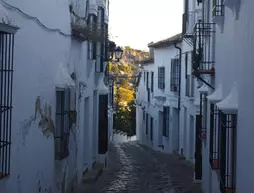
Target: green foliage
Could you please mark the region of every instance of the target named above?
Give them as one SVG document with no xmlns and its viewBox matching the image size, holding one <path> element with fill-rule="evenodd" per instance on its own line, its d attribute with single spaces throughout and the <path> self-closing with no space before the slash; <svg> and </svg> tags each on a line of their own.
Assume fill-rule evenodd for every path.
<svg viewBox="0 0 254 193">
<path fill-rule="evenodd" d="M 115 84 L 119 84 L 121 86 L 118 88 L 114 87 L 115 98 L 114 98 L 116 105 L 116 110 L 115 129 L 125 132 L 130 136 L 135 135 L 136 131 L 136 107 L 134 102 L 135 96 L 135 88 L 132 87 L 131 84 L 135 85 L 136 79 L 132 78 L 125 78 L 121 77 L 115 79 Z M 115 75 L 126 75 L 130 76 L 137 75 L 133 73 L 136 73 L 138 66 L 136 66 L 137 62 L 135 61 L 136 59 L 141 60 L 148 54 L 141 51 L 133 49 L 129 46 L 125 46 L 123 57 L 120 63 L 109 63 L 109 71 L 114 72 Z"/>
</svg>

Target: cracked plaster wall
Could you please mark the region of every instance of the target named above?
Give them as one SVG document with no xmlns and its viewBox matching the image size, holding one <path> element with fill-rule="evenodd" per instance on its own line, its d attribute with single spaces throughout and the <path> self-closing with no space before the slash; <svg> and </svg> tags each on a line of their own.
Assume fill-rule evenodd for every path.
<svg viewBox="0 0 254 193">
<path fill-rule="evenodd" d="M 55 88 L 54 84 L 58 63 L 63 62 L 69 64 L 70 73 L 75 71 L 78 81 L 86 81 L 91 82 L 85 91 L 85 96 L 92 96 L 93 90 L 93 73 L 89 81 L 84 76 L 86 69 L 86 59 L 87 47 L 86 43 L 73 42 L 70 38 L 66 38 L 54 32 L 48 32 L 43 29 L 36 23 L 32 20 L 28 20 L 15 11 L 8 10 L 10 15 L 21 29 L 18 32 L 15 37 L 14 75 L 13 96 L 12 142 L 11 151 L 11 173 L 10 177 L 0 181 L 0 191 L 6 193 L 25 193 L 29 192 L 34 193 L 38 192 L 49 193 L 64 193 L 73 188 L 77 184 L 80 179 L 83 166 L 79 161 L 82 157 L 84 149 L 81 142 L 84 135 L 82 131 L 84 124 L 83 120 L 84 104 L 82 100 L 77 102 L 79 114 L 78 123 L 72 126 L 70 137 L 70 156 L 66 159 L 62 161 L 55 161 L 54 156 L 54 144 L 53 135 L 55 115 Z M 21 2 L 16 0 L 7 0 L 7 2 L 19 8 L 30 15 L 38 17 L 46 26 L 53 28 L 58 28 L 66 33 L 70 33 L 70 22 L 68 1 L 51 1 L 35 2 L 31 0 L 26 0 Z M 44 13 L 47 8 L 47 14 Z"/>
</svg>

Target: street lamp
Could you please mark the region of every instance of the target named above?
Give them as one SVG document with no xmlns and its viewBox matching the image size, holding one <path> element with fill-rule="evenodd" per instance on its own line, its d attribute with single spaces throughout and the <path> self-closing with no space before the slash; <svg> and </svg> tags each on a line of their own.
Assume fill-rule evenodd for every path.
<svg viewBox="0 0 254 193">
<path fill-rule="evenodd" d="M 111 41 L 109 41 L 108 48 L 108 61 L 112 61 L 114 57 L 115 57 L 115 58 L 117 61 L 118 63 L 121 58 L 122 58 L 123 52 L 122 48 L 118 46 L 117 48 L 115 42 Z"/>
<path fill-rule="evenodd" d="M 115 58 L 117 59 L 118 63 L 119 61 L 122 57 L 123 53 L 123 49 L 122 51 L 121 47 L 118 46 L 115 50 Z"/>
</svg>

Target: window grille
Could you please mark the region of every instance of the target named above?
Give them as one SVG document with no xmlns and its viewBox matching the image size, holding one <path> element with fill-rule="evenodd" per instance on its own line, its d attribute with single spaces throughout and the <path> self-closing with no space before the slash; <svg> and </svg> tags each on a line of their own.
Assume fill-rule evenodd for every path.
<svg viewBox="0 0 254 193">
<path fill-rule="evenodd" d="M 147 101 L 150 102 L 150 89 L 148 87 L 147 92 Z"/>
<path fill-rule="evenodd" d="M 153 141 L 153 117 L 151 117 L 150 120 L 150 140 Z"/>
<path fill-rule="evenodd" d="M 170 86 L 171 91 L 176 92 L 180 91 L 179 90 L 179 86 L 180 72 L 180 59 L 172 59 L 171 62 L 171 67 Z"/>
<path fill-rule="evenodd" d="M 104 64 L 105 48 L 105 34 L 101 34 L 104 33 L 105 33 L 105 11 L 103 7 L 98 7 L 97 25 L 98 31 L 99 32 L 102 37 L 103 35 L 103 40 L 101 41 L 97 41 L 96 43 L 97 55 L 96 68 L 96 72 L 103 72 L 104 68 Z"/>
<path fill-rule="evenodd" d="M 219 115 L 219 111 L 217 107 L 213 104 L 211 104 L 210 107 L 210 144 L 209 151 L 210 155 L 209 159 L 210 163 L 212 169 L 219 169 L 220 167 L 220 161 L 219 163 L 220 155 L 220 143 L 219 145 L 220 137 L 220 128 L 219 121 L 220 116 Z"/>
<path fill-rule="evenodd" d="M 14 43 L 14 34 L 11 34 L 0 31 L 0 104 L 1 108 L 0 115 L 0 179 L 7 177 L 10 173 L 10 167 L 11 145 L 11 134 L 12 106 L 12 97 L 13 75 L 13 65 Z"/>
<path fill-rule="evenodd" d="M 161 89 L 165 89 L 165 67 L 158 67 L 158 88 Z"/>
<path fill-rule="evenodd" d="M 151 91 L 153 94 L 154 90 L 154 72 L 151 72 Z"/>
<path fill-rule="evenodd" d="M 224 5 L 223 0 L 213 0 L 212 17 L 213 15 L 213 17 L 218 16 L 224 16 Z"/>
<path fill-rule="evenodd" d="M 69 156 L 69 141 L 70 127 L 71 127 L 69 119 L 70 107 L 70 89 L 66 89 L 64 90 L 57 90 L 56 93 L 56 118 L 55 137 L 54 135 L 55 141 L 55 156 L 56 160 L 61 160 Z"/>
<path fill-rule="evenodd" d="M 220 112 L 220 127 L 221 125 L 220 134 L 220 183 L 220 187 L 221 193 L 235 193 L 236 191 L 236 135 L 237 119 L 237 115 L 235 114 L 225 114 L 222 112 Z"/>
<path fill-rule="evenodd" d="M 146 135 L 148 135 L 148 113 L 146 113 Z"/>
<path fill-rule="evenodd" d="M 147 78 L 146 87 L 148 91 L 149 88 L 149 72 L 147 72 Z"/>
<path fill-rule="evenodd" d="M 206 130 L 207 125 L 206 122 L 207 124 L 207 101 L 206 94 L 200 94 L 200 107 L 201 123 L 201 127 L 200 136 L 201 140 L 205 141 L 204 142 L 205 147 L 206 145 L 206 141 L 207 143 L 206 137 L 207 128 Z"/>
<path fill-rule="evenodd" d="M 96 57 L 96 40 L 89 40 L 88 43 L 88 59 L 94 59 L 95 61 Z M 96 25 L 97 19 L 96 15 L 92 14 L 89 14 L 87 23 L 89 27 L 93 32 L 94 30 L 95 27 L 96 29 Z"/>
<path fill-rule="evenodd" d="M 163 107 L 163 136 L 168 137 L 169 135 L 169 123 L 170 111 L 170 107 Z"/>
</svg>

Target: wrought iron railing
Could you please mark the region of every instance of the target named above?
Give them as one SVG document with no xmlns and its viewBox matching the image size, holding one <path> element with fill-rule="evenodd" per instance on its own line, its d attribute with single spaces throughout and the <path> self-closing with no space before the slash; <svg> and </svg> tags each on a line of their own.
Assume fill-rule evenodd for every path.
<svg viewBox="0 0 254 193">
<path fill-rule="evenodd" d="M 214 74 L 214 66 L 213 55 L 211 47 L 212 40 L 211 39 L 212 33 L 216 32 L 215 31 L 214 23 L 204 23 L 200 21 L 195 25 L 194 30 L 193 45 L 192 64 L 192 68 L 195 73 L 202 74 Z"/>
</svg>

